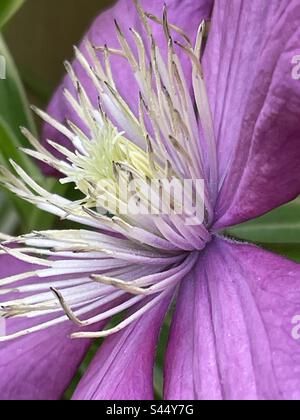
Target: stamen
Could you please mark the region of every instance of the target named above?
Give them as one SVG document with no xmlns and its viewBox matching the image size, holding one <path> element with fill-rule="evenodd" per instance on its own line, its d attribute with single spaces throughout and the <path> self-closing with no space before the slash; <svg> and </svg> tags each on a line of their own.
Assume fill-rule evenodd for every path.
<svg viewBox="0 0 300 420">
<path fill-rule="evenodd" d="M 64 156 L 63 161 L 54 156 L 25 128 L 20 129 L 34 149 L 22 148 L 26 154 L 47 164 L 62 173 L 61 184 L 72 183 L 82 196 L 77 200 L 72 201 L 48 192 L 18 165 L 11 161 L 14 175 L 6 168 L 0 167 L 0 182 L 20 197 L 42 210 L 95 230 L 43 231 L 15 238 L 0 235 L 0 255 L 7 254 L 35 267 L 23 274 L 0 279 L 0 297 L 17 292 L 18 298 L 1 304 L 0 317 L 25 318 L 32 321 L 33 325 L 12 335 L 0 338 L 2 342 L 56 326 L 69 320 L 80 327 L 92 325 L 130 309 L 130 315 L 116 327 L 100 332 L 75 333 L 71 338 L 90 338 L 105 337 L 129 326 L 162 300 L 170 300 L 179 284 L 193 268 L 201 252 L 211 239 L 210 226 L 213 219 L 213 210 L 218 191 L 218 160 L 215 133 L 201 61 L 201 54 L 206 33 L 205 21 L 200 24 L 194 48 L 183 30 L 170 22 L 166 5 L 160 18 L 144 11 L 138 1 L 133 0 L 147 37 L 130 27 L 130 36 L 134 42 L 134 49 L 116 20 L 115 25 L 119 46 L 94 46 L 87 40 L 85 53 L 74 47 L 75 56 L 94 86 L 99 99 L 95 106 L 70 63 L 66 62 L 65 67 L 75 90 L 75 95 L 65 88 L 63 97 L 88 130 L 84 132 L 72 120 L 62 124 L 45 112 L 32 107 L 40 117 L 68 139 L 72 147 L 68 148 L 51 139 L 47 139 L 49 146 Z M 120 93 L 111 66 L 112 55 L 128 62 L 137 85 L 138 115 L 131 109 Z M 177 181 L 183 186 L 185 180 L 200 180 L 204 182 L 204 197 L 194 190 L 183 193 L 183 197 L 173 196 L 162 180 Z M 120 210 L 128 205 L 128 198 L 118 183 L 121 179 L 125 185 L 139 181 L 133 188 L 134 199 L 141 209 L 152 209 L 155 213 L 136 215 L 129 209 L 127 213 Z M 177 46 L 184 51 L 192 66 L 193 91 L 191 95 L 179 56 Z M 160 25 L 166 40 L 167 60 L 158 46 L 150 22 Z M 195 216 L 195 225 L 189 226 L 185 220 L 199 203 L 204 204 L 205 219 Z M 178 215 L 175 211 L 176 205 L 184 197 L 186 208 Z M 198 118 L 203 129 L 203 138 L 199 136 Z M 40 322 L 42 316 L 52 316 L 50 321 Z M 182 41 L 174 41 L 173 34 L 181 37 Z M 161 212 L 169 206 L 171 212 Z"/>
<path fill-rule="evenodd" d="M 168 23 L 169 28 L 173 30 L 179 34 L 190 46 L 191 44 L 191 42 L 189 38 L 182 29 L 175 25 L 171 23 Z M 145 16 L 146 14 L 147 18 L 160 25 L 163 26 L 163 20 L 150 13 L 146 12 L 145 11 Z"/>
<path fill-rule="evenodd" d="M 71 309 L 66 302 L 63 297 L 61 293 L 56 289 L 52 287 L 50 289 L 54 294 L 57 298 L 68 318 L 77 325 L 82 327 L 83 325 L 84 327 L 85 323 L 79 320 Z"/>
<path fill-rule="evenodd" d="M 129 316 L 126 320 L 122 322 L 115 327 L 108 330 L 102 331 L 98 333 L 92 332 L 75 333 L 70 336 L 74 339 L 77 338 L 83 339 L 86 338 L 103 338 L 116 333 L 122 330 L 137 320 L 145 313 L 155 306 L 173 292 L 168 290 L 154 298 L 140 309 L 136 311 L 133 315 Z"/>
<path fill-rule="evenodd" d="M 90 278 L 94 281 L 98 282 L 102 284 L 109 285 L 118 288 L 134 295 L 146 295 L 147 293 L 144 289 L 134 286 L 130 283 L 129 282 L 125 282 L 122 280 L 117 279 L 113 279 L 108 277 L 96 275 L 94 275 Z"/>
</svg>

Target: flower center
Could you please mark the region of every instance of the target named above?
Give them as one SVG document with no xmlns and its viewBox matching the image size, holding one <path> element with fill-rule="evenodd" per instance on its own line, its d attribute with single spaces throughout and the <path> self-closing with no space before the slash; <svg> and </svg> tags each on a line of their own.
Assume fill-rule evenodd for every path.
<svg viewBox="0 0 300 420">
<path fill-rule="evenodd" d="M 97 132 L 95 136 L 87 141 L 81 139 L 82 148 L 81 153 L 69 154 L 69 159 L 72 163 L 72 167 L 69 171 L 65 171 L 67 177 L 61 179 L 61 183 L 75 183 L 78 189 L 87 197 L 92 189 L 104 185 L 103 181 L 107 181 L 108 184 L 112 183 L 116 184 L 119 176 L 118 174 L 120 170 L 126 171 L 127 173 L 136 174 L 144 178 L 153 178 L 153 173 L 149 158 L 143 150 L 124 137 L 124 133 L 119 133 L 118 131 L 106 117 L 100 119 L 98 115 Z"/>
<path fill-rule="evenodd" d="M 115 328 L 95 333 L 77 333 L 75 337 L 103 337 L 124 328 L 162 300 L 172 296 L 181 280 L 191 271 L 201 252 L 211 239 L 210 227 L 214 218 L 214 207 L 219 191 L 217 149 L 211 113 L 200 59 L 205 31 L 205 22 L 200 25 L 194 47 L 182 30 L 169 22 L 165 7 L 162 20 L 144 12 L 136 0 L 135 4 L 145 31 L 141 34 L 131 29 L 132 39 L 137 55 L 116 21 L 116 30 L 120 48 L 99 47 L 87 42 L 86 47 L 88 57 L 75 48 L 76 58 L 89 76 L 99 96 L 99 103 L 93 104 L 70 64 L 65 64 L 73 86 L 73 91 L 65 90 L 64 95 L 69 105 L 77 114 L 87 131 L 70 121 L 63 125 L 44 112 L 36 109 L 37 114 L 70 140 L 70 149 L 49 140 L 51 146 L 64 155 L 64 159 L 57 158 L 26 130 L 21 130 L 35 149 L 23 149 L 27 154 L 55 168 L 62 174 L 61 183 L 73 183 L 82 194 L 81 200 L 73 201 L 49 192 L 39 185 L 19 166 L 12 162 L 17 176 L 4 169 L 1 170 L 5 185 L 21 197 L 43 210 L 93 229 L 37 232 L 7 241 L 1 246 L 3 251 L 34 266 L 32 271 L 0 280 L 2 297 L 14 292 L 22 297 L 1 303 L 0 317 L 25 317 L 33 321 L 33 325 L 8 337 L 0 338 L 1 342 L 59 324 L 69 319 L 81 328 L 96 324 L 130 308 L 136 310 Z M 139 112 L 136 116 L 119 92 L 110 64 L 112 54 L 124 60 L 130 65 L 138 87 Z M 149 19 L 162 26 L 166 39 L 167 61 L 156 44 Z M 179 49 L 184 52 L 192 67 L 192 96 L 178 53 Z M 38 279 L 25 286 L 19 283 L 32 278 Z M 8 248 L 10 242 L 18 243 L 20 248 Z M 47 316 L 50 321 L 40 322 L 40 316 Z M 173 34 L 182 39 L 182 43 L 174 40 Z"/>
</svg>

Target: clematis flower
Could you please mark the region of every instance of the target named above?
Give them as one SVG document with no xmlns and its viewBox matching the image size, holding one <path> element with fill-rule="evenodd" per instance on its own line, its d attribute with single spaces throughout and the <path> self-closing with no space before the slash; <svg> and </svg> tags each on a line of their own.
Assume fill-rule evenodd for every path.
<svg viewBox="0 0 300 420">
<path fill-rule="evenodd" d="M 3 181 L 13 192 L 44 210 L 85 226 L 77 230 L 37 232 L 3 241 L 1 261 L 1 315 L 6 318 L 6 334 L 0 338 L 0 396 L 4 399 L 56 399 L 61 397 L 84 355 L 92 338 L 104 337 L 105 341 L 76 390 L 74 399 L 153 399 L 153 370 L 156 346 L 161 326 L 172 302 L 176 302 L 165 360 L 164 399 L 217 399 L 236 400 L 300 399 L 300 344 L 292 334 L 293 320 L 300 312 L 300 268 L 297 264 L 252 245 L 235 242 L 221 235 L 224 229 L 261 215 L 297 197 L 300 191 L 300 83 L 292 77 L 292 58 L 299 53 L 300 4 L 295 0 L 215 1 L 207 44 L 205 20 L 210 16 L 212 1 L 170 0 L 166 10 L 161 0 L 133 4 L 127 0 L 121 0 L 97 19 L 76 54 L 74 65 L 67 64 L 68 75 L 54 97 L 47 113 L 36 110 L 46 123 L 44 138 L 51 142 L 43 146 L 24 128 L 24 133 L 35 149 L 26 152 L 60 173 L 61 182 L 74 184 L 82 196 L 76 202 L 49 193 L 14 163 L 15 174 L 2 170 Z M 143 193 L 154 179 L 161 179 L 163 174 L 169 179 L 204 179 L 204 217 L 192 226 L 186 223 L 186 217 L 195 206 L 195 197 L 188 194 L 186 214 L 124 215 L 112 208 L 114 201 L 124 205 L 124 193 L 116 185 L 117 179 L 140 179 L 144 189 L 135 191 L 140 203 L 146 202 Z M 116 327 L 106 326 L 111 318 L 127 310 L 127 314 Z M 107 212 L 99 212 L 99 200 Z"/>
</svg>

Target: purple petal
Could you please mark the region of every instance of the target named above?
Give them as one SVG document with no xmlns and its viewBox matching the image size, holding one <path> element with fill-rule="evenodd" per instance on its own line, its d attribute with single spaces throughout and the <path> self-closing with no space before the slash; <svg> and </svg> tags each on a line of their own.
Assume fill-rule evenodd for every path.
<svg viewBox="0 0 300 420">
<path fill-rule="evenodd" d="M 106 339 L 78 387 L 73 398 L 75 400 L 150 400 L 154 399 L 153 385 L 153 370 L 155 358 L 156 347 L 161 326 L 170 302 L 169 298 L 160 303 L 136 322 L 120 332 Z"/>
<path fill-rule="evenodd" d="M 300 192 L 300 150 L 299 146 L 300 136 L 299 116 L 300 112 L 300 82 L 292 77 L 293 66 L 292 61 L 293 57 L 300 54 L 299 40 L 300 34 L 300 6 L 298 0 L 263 0 L 226 2 L 217 0 L 215 4 L 212 29 L 206 51 L 204 62 L 211 104 L 217 132 L 222 190 L 216 212 L 217 228 L 228 226 L 256 217 L 296 197 Z"/>
<path fill-rule="evenodd" d="M 89 346 L 90 341 L 74 341 L 69 338 L 70 334 L 74 332 L 73 324 L 68 322 L 59 326 L 0 345 L 0 399 L 5 400 L 56 400 L 61 398 L 71 382 Z M 33 267 L 7 256 L 0 256 L 0 278 L 28 271 Z M 28 320 L 13 319 L 6 322 L 7 334 L 26 328 L 33 323 Z"/>
<path fill-rule="evenodd" d="M 106 44 L 113 48 L 120 48 L 117 40 L 114 19 L 116 19 L 130 42 L 133 46 L 132 35 L 129 30 L 130 26 L 143 33 L 140 21 L 137 15 L 133 2 L 126 0 L 119 0 L 115 6 L 100 15 L 95 21 L 87 33 L 84 39 L 88 39 L 96 46 L 103 46 Z M 168 0 L 168 4 L 169 18 L 170 22 L 176 24 L 184 29 L 189 37 L 194 41 L 197 31 L 197 29 L 201 21 L 209 16 L 212 6 L 212 0 L 199 0 L 196 2 L 192 0 Z M 116 57 L 112 57 L 112 68 L 117 87 L 122 95 L 133 111 L 137 112 L 138 104 L 139 90 L 135 81 L 131 67 L 126 62 L 123 58 Z M 67 118 L 72 121 L 85 130 L 84 126 L 78 117 L 63 96 L 63 89 L 67 88 L 75 95 L 75 91 L 71 83 L 69 77 L 66 77 L 54 96 L 47 111 L 59 121 L 64 123 Z M 89 95 L 94 105 L 97 106 L 98 98 L 98 94 L 85 71 L 77 61 L 74 61 L 73 65 L 79 79 Z M 69 142 L 59 133 L 49 125 L 45 125 L 42 137 L 44 141 L 51 139 L 70 147 Z M 140 2 L 146 10 L 162 18 L 164 0 L 151 1 L 145 0 Z M 166 49 L 166 43 L 162 28 L 158 24 L 153 24 L 153 29 L 155 37 L 160 47 Z M 186 72 L 190 74 L 190 66 L 187 59 L 184 54 L 180 51 Z M 85 53 L 84 40 L 79 48 Z M 49 167 L 48 171 L 53 171 Z"/>
<path fill-rule="evenodd" d="M 253 246 L 228 242 L 217 238 L 199 260 L 198 265 L 182 285 L 168 345 L 165 374 L 165 395 L 167 399 L 260 400 L 300 399 L 300 343 L 297 339 L 297 327 L 293 323 L 300 314 L 300 266 L 294 263 Z"/>
</svg>

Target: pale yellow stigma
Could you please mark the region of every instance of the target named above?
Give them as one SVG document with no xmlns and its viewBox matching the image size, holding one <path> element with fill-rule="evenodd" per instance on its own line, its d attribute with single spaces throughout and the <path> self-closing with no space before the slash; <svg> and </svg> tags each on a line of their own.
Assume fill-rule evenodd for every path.
<svg viewBox="0 0 300 420">
<path fill-rule="evenodd" d="M 154 178 L 152 156 L 124 137 L 124 133 L 119 133 L 117 129 L 113 126 L 111 122 L 104 118 L 93 138 L 86 141 L 82 135 L 80 139 L 83 146 L 81 152 L 68 153 L 68 159 L 75 170 L 71 169 L 66 173 L 67 177 L 63 178 L 60 182 L 65 183 L 74 182 L 79 190 L 86 196 L 93 194 L 98 187 L 106 185 L 109 190 L 109 185 L 115 186 L 119 180 L 121 174 L 130 178 L 135 177 L 145 179 L 149 179 Z"/>
</svg>

